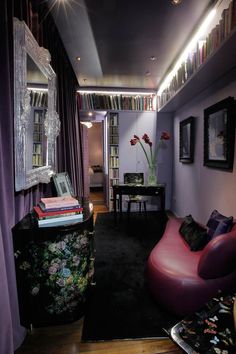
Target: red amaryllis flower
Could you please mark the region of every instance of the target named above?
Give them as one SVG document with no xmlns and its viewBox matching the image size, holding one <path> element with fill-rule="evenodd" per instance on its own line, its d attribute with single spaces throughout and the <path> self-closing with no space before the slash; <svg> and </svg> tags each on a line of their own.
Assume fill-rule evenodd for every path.
<svg viewBox="0 0 236 354">
<path fill-rule="evenodd" d="M 145 142 L 146 143 L 150 145 L 151 147 L 150 143 L 151 143 L 149 136 L 145 133 L 142 138 Z"/>
<path fill-rule="evenodd" d="M 170 138 L 170 134 L 168 132 L 164 131 L 163 133 L 162 131 L 161 138 L 159 139 L 164 140 L 169 140 Z"/>
<path fill-rule="evenodd" d="M 136 145 L 136 143 L 137 143 L 139 139 L 135 138 L 136 139 L 131 139 L 130 142 L 131 145 Z"/>
<path fill-rule="evenodd" d="M 169 132 L 165 131 L 163 132 L 162 132 L 161 136 L 154 152 L 153 154 L 152 147 L 153 144 L 149 137 L 146 133 L 142 136 L 142 140 L 141 141 L 140 138 L 136 135 L 134 135 L 134 138 L 130 140 L 131 145 L 135 145 L 138 143 L 140 144 L 143 151 L 146 157 L 149 167 L 154 166 L 156 163 L 157 155 L 160 148 L 163 143 L 163 140 L 169 140 L 170 138 Z M 142 141 L 143 139 L 145 143 L 149 145 L 150 149 L 150 154 L 148 155 L 146 150 L 145 149 Z"/>
</svg>

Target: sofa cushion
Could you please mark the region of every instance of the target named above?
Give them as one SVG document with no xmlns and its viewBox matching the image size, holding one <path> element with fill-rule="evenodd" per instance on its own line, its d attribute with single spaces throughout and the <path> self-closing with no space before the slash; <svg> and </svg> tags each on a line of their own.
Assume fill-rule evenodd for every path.
<svg viewBox="0 0 236 354">
<path fill-rule="evenodd" d="M 233 218 L 232 216 L 228 217 L 221 214 L 216 210 L 214 210 L 211 214 L 209 219 L 207 223 L 208 228 L 208 236 L 209 234 L 210 238 L 213 238 L 221 234 L 222 234 L 226 233 L 230 231 L 233 225 Z"/>
<path fill-rule="evenodd" d="M 184 218 L 184 220 L 181 225 L 179 231 L 180 233 L 188 244 L 192 252 L 193 251 L 197 251 L 203 249 L 210 239 L 210 238 L 207 232 L 207 229 L 200 225 L 195 221 L 191 215 L 189 215 Z"/>
</svg>

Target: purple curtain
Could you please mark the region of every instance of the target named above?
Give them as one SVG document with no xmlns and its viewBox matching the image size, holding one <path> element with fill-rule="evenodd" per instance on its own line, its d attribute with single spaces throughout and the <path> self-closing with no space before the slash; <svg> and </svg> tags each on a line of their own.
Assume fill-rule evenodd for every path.
<svg viewBox="0 0 236 354">
<path fill-rule="evenodd" d="M 2 52 L 0 58 L 0 74 L 1 78 L 0 93 L 0 110 L 1 114 L 0 119 L 0 203 L 1 207 L 0 218 L 0 274 L 1 284 L 0 307 L 0 353 L 8 354 L 12 354 L 15 346 L 19 345 L 24 337 L 25 333 L 24 328 L 20 326 L 19 317 L 14 265 L 13 249 L 12 244 L 11 229 L 14 225 L 16 219 L 15 210 L 21 210 L 19 208 L 21 201 L 19 196 L 15 201 L 14 194 L 14 172 L 13 149 L 13 98 L 12 47 L 12 4 L 6 0 L 1 3 L 1 13 L 0 32 L 2 47 Z"/>
<path fill-rule="evenodd" d="M 57 110 L 61 121 L 61 133 L 58 138 L 58 172 L 67 171 L 70 177 L 76 195 L 84 196 L 84 170 L 82 158 L 83 154 L 83 148 L 81 136 L 81 125 L 79 121 L 79 117 L 77 103 L 77 97 L 76 90 L 78 87 L 78 83 L 69 61 L 57 29 L 55 26 L 52 16 L 48 13 L 48 9 L 42 4 L 34 8 L 39 14 L 39 21 L 42 25 L 42 31 L 41 35 L 42 39 L 42 46 L 48 49 L 52 58 L 51 64 L 57 75 L 57 98 L 58 106 Z"/>
<path fill-rule="evenodd" d="M 11 228 L 37 204 L 41 197 L 51 195 L 50 185 L 39 185 L 18 193 L 14 193 L 14 164 L 13 99 L 14 95 L 13 86 L 13 16 L 17 17 L 27 23 L 30 19 L 28 0 L 1 0 L 0 5 L 1 14 L 0 29 L 1 48 L 0 63 L 0 75 L 1 79 L 0 90 L 0 282 L 1 286 L 0 299 L 0 354 L 13 354 L 14 350 L 22 343 L 26 333 L 25 329 L 20 324 L 17 295 Z M 58 37 L 58 33 L 49 15 L 42 24 L 42 33 L 49 22 L 52 29 L 51 42 L 55 44 L 55 51 L 51 52 L 53 65 L 57 65 L 54 69 L 58 76 L 58 109 L 61 121 L 62 129 L 58 144 L 58 165 L 59 171 L 68 171 L 77 194 L 83 195 L 83 187 L 82 144 L 81 146 L 79 120 L 76 105 L 76 94 L 75 89 L 76 81 L 63 47 Z"/>
</svg>

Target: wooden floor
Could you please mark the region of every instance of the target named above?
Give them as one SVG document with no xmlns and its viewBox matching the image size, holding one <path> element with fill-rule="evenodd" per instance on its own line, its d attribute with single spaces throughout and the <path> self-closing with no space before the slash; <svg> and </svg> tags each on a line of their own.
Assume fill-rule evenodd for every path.
<svg viewBox="0 0 236 354">
<path fill-rule="evenodd" d="M 160 339 L 156 340 L 152 339 L 136 340 L 130 340 L 108 341 L 89 343 L 82 343 L 81 338 L 83 323 L 83 318 L 71 324 L 50 327 L 36 328 L 29 332 L 22 346 L 16 350 L 15 354 L 89 354 L 157 354 L 161 353 L 166 354 L 178 354 L 182 352 L 170 339 Z M 103 204 L 95 203 L 94 206 L 94 217 L 96 220 L 97 213 L 109 211 Z M 96 192 L 96 195 L 92 194 L 90 196 L 91 200 L 99 200 L 97 199 L 103 200 L 103 194 Z"/>
</svg>

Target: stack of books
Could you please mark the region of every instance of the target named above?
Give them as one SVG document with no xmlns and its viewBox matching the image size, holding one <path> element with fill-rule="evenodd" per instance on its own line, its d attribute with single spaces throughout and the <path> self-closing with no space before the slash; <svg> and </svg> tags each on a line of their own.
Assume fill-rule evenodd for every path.
<svg viewBox="0 0 236 354">
<path fill-rule="evenodd" d="M 77 199 L 71 196 L 66 196 L 62 197 L 41 198 L 41 199 L 38 205 L 34 207 L 34 211 L 35 211 L 39 227 L 51 227 L 55 226 L 66 225 L 79 222 L 83 220 L 83 209 L 79 203 Z"/>
</svg>

